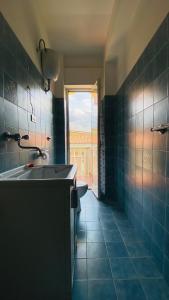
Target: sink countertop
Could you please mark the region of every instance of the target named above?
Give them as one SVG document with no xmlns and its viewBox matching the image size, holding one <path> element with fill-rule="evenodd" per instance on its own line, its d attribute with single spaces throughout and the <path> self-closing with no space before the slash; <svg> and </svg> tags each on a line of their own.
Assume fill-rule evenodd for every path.
<svg viewBox="0 0 169 300">
<path fill-rule="evenodd" d="M 70 184 L 74 182 L 77 170 L 76 166 L 74 165 L 39 165 L 32 167 L 22 166 L 11 170 L 0 174 L 0 183 L 4 182 L 5 181 L 21 182 L 40 181 L 57 181 L 61 182 L 61 181 L 65 182 L 69 182 Z"/>
</svg>

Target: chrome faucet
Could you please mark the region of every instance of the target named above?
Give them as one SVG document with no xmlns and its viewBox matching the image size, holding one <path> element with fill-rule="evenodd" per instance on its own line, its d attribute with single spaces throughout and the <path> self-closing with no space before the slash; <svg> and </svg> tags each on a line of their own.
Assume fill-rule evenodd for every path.
<svg viewBox="0 0 169 300">
<path fill-rule="evenodd" d="M 30 149 L 35 150 L 39 152 L 39 155 L 38 156 L 45 160 L 47 157 L 46 153 L 43 152 L 39 147 L 35 146 L 25 146 L 21 145 L 21 140 L 29 140 L 29 135 L 24 135 L 22 136 L 18 133 L 12 134 L 9 132 L 5 132 L 4 135 L 5 140 L 9 140 L 11 139 L 17 142 L 18 146 L 22 149 Z"/>
</svg>

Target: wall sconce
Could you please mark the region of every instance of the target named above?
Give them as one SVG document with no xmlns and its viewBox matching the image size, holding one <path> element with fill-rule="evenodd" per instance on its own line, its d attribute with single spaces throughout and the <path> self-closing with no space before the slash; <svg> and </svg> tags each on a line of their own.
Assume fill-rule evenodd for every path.
<svg viewBox="0 0 169 300">
<path fill-rule="evenodd" d="M 58 53 L 54 50 L 47 48 L 46 49 L 45 42 L 42 38 L 41 40 L 40 38 L 38 47 L 36 52 L 40 52 L 40 57 L 42 73 L 44 78 L 44 88 L 45 92 L 48 92 L 50 89 L 50 80 L 52 80 L 57 81 L 59 76 L 60 70 L 60 61 Z"/>
</svg>

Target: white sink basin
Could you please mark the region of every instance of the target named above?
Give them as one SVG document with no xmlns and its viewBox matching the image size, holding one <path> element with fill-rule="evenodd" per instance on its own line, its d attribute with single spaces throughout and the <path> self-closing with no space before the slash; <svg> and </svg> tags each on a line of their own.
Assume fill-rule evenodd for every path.
<svg viewBox="0 0 169 300">
<path fill-rule="evenodd" d="M 19 180 L 47 180 L 52 179 L 56 180 L 60 179 L 64 180 L 69 179 L 74 179 L 76 172 L 76 167 L 73 165 L 37 165 L 39 166 L 31 167 L 27 167 L 23 166 L 3 173 L 0 175 L 0 179 L 1 181 L 6 180 L 14 180 L 12 181 Z"/>
</svg>

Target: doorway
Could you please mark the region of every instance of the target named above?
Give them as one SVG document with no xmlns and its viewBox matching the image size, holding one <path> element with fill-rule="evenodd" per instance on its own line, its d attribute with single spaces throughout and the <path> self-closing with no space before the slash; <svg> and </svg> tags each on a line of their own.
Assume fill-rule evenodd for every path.
<svg viewBox="0 0 169 300">
<path fill-rule="evenodd" d="M 96 195 L 98 195 L 98 103 L 97 90 L 95 86 L 89 89 L 81 88 L 68 88 L 66 91 L 67 97 L 68 119 L 68 159 L 69 163 L 77 165 L 77 180 L 86 182 Z"/>
</svg>

